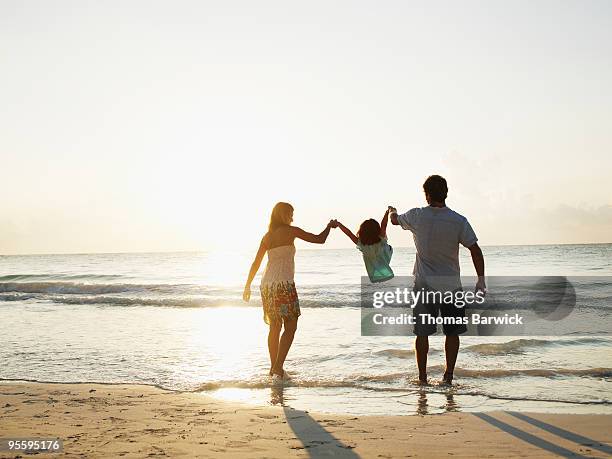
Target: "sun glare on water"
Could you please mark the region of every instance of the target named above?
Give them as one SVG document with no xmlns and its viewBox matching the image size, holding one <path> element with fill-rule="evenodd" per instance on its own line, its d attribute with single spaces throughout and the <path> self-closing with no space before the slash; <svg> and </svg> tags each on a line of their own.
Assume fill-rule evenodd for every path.
<svg viewBox="0 0 612 459">
<path fill-rule="evenodd" d="M 244 284 L 250 266 L 252 254 L 247 251 L 230 250 L 221 248 L 206 253 L 197 271 L 197 276 L 201 285 L 214 286 L 240 286 Z"/>
<path fill-rule="evenodd" d="M 193 328 L 198 331 L 191 335 L 191 346 L 202 350 L 199 359 L 203 368 L 207 368 L 206 381 L 243 381 L 249 379 L 261 369 L 254 368 L 254 362 L 261 362 L 266 355 L 265 343 L 266 331 L 259 308 L 243 307 L 229 307 L 204 308 L 193 318 L 198 322 Z"/>
</svg>

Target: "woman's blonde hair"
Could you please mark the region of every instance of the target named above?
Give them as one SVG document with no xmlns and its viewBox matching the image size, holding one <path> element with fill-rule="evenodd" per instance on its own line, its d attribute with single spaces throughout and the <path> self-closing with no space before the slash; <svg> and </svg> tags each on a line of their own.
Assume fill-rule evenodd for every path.
<svg viewBox="0 0 612 459">
<path fill-rule="evenodd" d="M 271 214 L 269 226 L 269 232 L 281 226 L 285 225 L 289 225 L 291 222 L 292 212 L 295 210 L 291 204 L 284 202 L 278 202 L 274 207 Z"/>
</svg>

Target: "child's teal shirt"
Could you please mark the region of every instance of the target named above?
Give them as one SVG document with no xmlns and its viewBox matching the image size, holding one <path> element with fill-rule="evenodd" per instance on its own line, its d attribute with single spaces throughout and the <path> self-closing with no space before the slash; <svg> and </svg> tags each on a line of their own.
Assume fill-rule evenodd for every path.
<svg viewBox="0 0 612 459">
<path fill-rule="evenodd" d="M 360 242 L 357 243 L 357 248 L 362 252 L 363 258 L 369 278 L 372 283 L 382 282 L 390 279 L 394 277 L 394 274 L 389 264 L 390 264 L 393 251 L 392 247 L 387 243 L 387 237 L 383 237 L 378 243 L 370 245 L 365 245 Z"/>
</svg>

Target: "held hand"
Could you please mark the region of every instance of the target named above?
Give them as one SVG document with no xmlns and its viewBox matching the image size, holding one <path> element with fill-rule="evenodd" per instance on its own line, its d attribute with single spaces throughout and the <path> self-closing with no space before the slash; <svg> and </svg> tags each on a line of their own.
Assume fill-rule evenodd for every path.
<svg viewBox="0 0 612 459">
<path fill-rule="evenodd" d="M 481 291 L 484 293 L 482 294 L 486 294 L 487 290 L 486 288 L 485 279 L 483 278 L 479 278 L 476 284 L 475 289 L 476 292 Z"/>
<path fill-rule="evenodd" d="M 336 219 L 332 219 L 328 224 L 329 227 L 332 228 L 337 228 L 338 226 L 339 225 L 337 220 Z"/>
<path fill-rule="evenodd" d="M 392 206 L 388 206 L 388 212 L 393 212 L 397 213 L 397 209 L 396 208 Z"/>
<path fill-rule="evenodd" d="M 245 286 L 243 293 L 243 301 L 248 302 L 249 302 L 251 294 L 251 291 L 250 286 Z"/>
</svg>

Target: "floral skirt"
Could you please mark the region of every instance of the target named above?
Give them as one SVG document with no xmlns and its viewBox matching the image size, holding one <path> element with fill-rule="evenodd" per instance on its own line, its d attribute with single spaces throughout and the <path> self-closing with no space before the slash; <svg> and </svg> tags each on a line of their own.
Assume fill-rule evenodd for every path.
<svg viewBox="0 0 612 459">
<path fill-rule="evenodd" d="M 282 322 L 285 320 L 296 320 L 301 314 L 297 292 L 293 281 L 285 281 L 283 282 L 276 282 L 260 286 L 261 298 L 262 298 L 264 317 L 264 322 L 269 325 L 272 322 Z"/>
</svg>

